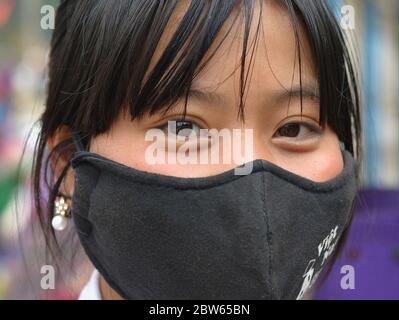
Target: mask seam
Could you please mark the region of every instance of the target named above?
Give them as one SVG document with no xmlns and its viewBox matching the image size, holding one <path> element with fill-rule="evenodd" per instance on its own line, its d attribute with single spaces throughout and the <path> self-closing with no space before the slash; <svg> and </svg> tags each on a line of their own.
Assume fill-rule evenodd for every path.
<svg viewBox="0 0 399 320">
<path fill-rule="evenodd" d="M 268 254 L 268 268 L 267 272 L 268 276 L 268 280 L 270 291 L 268 292 L 269 300 L 271 300 L 272 296 L 273 289 L 272 276 L 271 278 L 272 272 L 272 256 L 273 252 L 272 245 L 272 234 L 270 228 L 270 224 L 269 217 L 268 213 L 266 209 L 266 185 L 265 176 L 266 175 L 262 174 L 262 178 L 263 192 L 262 197 L 263 207 L 262 205 L 263 211 L 263 216 L 265 221 L 266 227 L 266 237 L 267 245 L 269 249 Z"/>
<path fill-rule="evenodd" d="M 92 203 L 94 202 L 93 199 L 94 195 L 98 188 L 98 184 L 100 180 L 103 175 L 103 171 L 102 170 L 98 170 L 100 171 L 98 175 L 97 176 L 96 182 L 94 188 L 93 188 L 89 198 L 89 203 L 87 219 L 92 225 L 90 218 L 91 214 Z"/>
</svg>

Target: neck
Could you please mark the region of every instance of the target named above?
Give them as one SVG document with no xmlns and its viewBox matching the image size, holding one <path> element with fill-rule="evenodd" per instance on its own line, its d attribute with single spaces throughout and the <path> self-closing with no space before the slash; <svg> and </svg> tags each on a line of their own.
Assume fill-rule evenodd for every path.
<svg viewBox="0 0 399 320">
<path fill-rule="evenodd" d="M 102 299 L 103 300 L 124 300 L 116 291 L 111 288 L 102 276 L 100 276 L 100 291 Z"/>
</svg>

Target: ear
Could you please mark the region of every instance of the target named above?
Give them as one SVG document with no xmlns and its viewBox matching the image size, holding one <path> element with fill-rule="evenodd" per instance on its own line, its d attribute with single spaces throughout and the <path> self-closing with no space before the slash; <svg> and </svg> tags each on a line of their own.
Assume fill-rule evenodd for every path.
<svg viewBox="0 0 399 320">
<path fill-rule="evenodd" d="M 53 135 L 48 138 L 47 143 L 47 147 L 50 154 L 50 159 L 49 159 L 52 171 L 56 179 L 61 176 L 73 154 L 75 152 L 75 148 L 72 144 L 68 144 L 60 148 L 59 145 L 67 140 L 71 138 L 71 129 L 67 126 L 63 125 L 57 129 Z M 68 195 L 71 194 L 72 188 L 72 178 L 70 174 L 66 174 L 63 184 L 61 184 L 60 188 L 60 192 Z M 58 150 L 54 149 L 58 146 Z"/>
</svg>

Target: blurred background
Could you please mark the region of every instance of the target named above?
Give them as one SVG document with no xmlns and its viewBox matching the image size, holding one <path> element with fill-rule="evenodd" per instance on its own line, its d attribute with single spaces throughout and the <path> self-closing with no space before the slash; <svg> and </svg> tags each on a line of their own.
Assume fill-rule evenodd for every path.
<svg viewBox="0 0 399 320">
<path fill-rule="evenodd" d="M 398 32 L 399 0 L 364 0 L 342 1 L 330 0 L 338 17 L 342 17 L 341 7 L 345 5 L 352 5 L 355 10 L 355 29 L 347 31 L 356 38 L 355 48 L 358 52 L 362 76 L 364 137 L 365 145 L 365 163 L 362 188 L 348 240 L 326 281 L 313 294 L 313 299 L 399 299 L 399 170 L 398 125 L 399 115 L 398 86 Z M 43 109 L 46 79 L 46 62 L 51 34 L 51 21 L 45 18 L 58 6 L 58 0 L 0 0 L 0 299 L 75 299 L 89 275 L 90 265 L 83 254 L 77 255 L 73 266 L 66 265 L 64 276 L 69 286 L 59 285 L 53 290 L 40 290 L 41 266 L 38 262 L 43 254 L 43 244 L 32 242 L 32 206 L 29 193 L 29 175 L 35 138 L 38 128 L 34 125 Z M 355 274 L 355 288 L 344 290 L 341 286 L 343 267 L 347 265 L 353 266 Z M 27 141 L 24 159 L 21 163 L 21 177 L 17 179 L 17 171 L 22 152 L 29 133 L 31 138 Z M 64 250 L 79 248 L 77 243 L 72 244 Z M 16 203 L 19 214 L 16 220 Z"/>
</svg>

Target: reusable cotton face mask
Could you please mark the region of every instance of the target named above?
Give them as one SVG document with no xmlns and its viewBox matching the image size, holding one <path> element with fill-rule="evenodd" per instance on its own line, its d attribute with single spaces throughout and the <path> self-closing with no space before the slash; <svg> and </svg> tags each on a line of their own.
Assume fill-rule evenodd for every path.
<svg viewBox="0 0 399 320">
<path fill-rule="evenodd" d="M 357 164 L 348 151 L 342 150 L 345 168 L 337 177 L 325 182 L 317 183 L 285 170 L 265 160 L 254 160 L 252 173 L 245 175 L 234 175 L 234 169 L 213 176 L 202 178 L 182 178 L 140 171 L 93 153 L 86 152 L 78 142 L 79 149 L 70 163 L 75 170 L 75 182 L 72 203 L 72 214 L 82 245 L 91 261 L 112 288 L 127 299 L 300 299 L 316 279 L 349 223 L 357 188 Z"/>
</svg>

